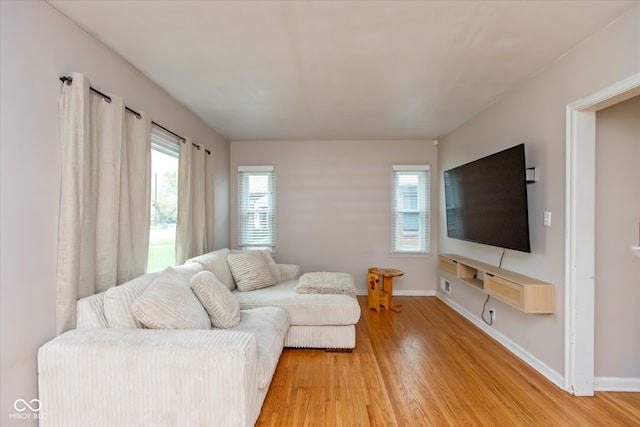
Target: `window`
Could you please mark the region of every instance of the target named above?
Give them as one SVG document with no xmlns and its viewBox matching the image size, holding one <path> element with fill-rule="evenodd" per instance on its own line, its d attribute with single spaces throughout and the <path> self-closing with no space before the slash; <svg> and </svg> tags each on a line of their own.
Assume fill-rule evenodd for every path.
<svg viewBox="0 0 640 427">
<path fill-rule="evenodd" d="M 149 249 L 147 267 L 148 272 L 160 271 L 166 267 L 175 265 L 175 251 L 177 207 L 179 139 L 171 134 L 154 125 L 151 134 L 151 211 Z"/>
<path fill-rule="evenodd" d="M 418 204 L 417 187 L 413 187 L 402 195 L 404 213 L 402 222 L 403 232 L 419 232 L 419 220 L 420 216 L 418 212 Z"/>
<path fill-rule="evenodd" d="M 268 249 L 275 253 L 275 221 L 276 209 L 275 170 L 274 166 L 238 166 L 238 249 Z"/>
<path fill-rule="evenodd" d="M 426 165 L 400 166 L 396 164 L 393 168 L 392 211 L 392 252 L 404 254 L 410 253 L 419 254 L 428 254 L 430 250 L 430 206 L 429 202 L 430 174 L 430 167 Z"/>
</svg>

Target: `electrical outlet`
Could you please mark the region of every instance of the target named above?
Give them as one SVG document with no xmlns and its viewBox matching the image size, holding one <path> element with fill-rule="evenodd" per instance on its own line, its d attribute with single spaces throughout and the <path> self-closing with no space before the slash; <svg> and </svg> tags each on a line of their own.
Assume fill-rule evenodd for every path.
<svg viewBox="0 0 640 427">
<path fill-rule="evenodd" d="M 489 311 L 491 319 L 492 322 L 496 320 L 496 312 L 494 308 L 492 306 Z"/>
</svg>

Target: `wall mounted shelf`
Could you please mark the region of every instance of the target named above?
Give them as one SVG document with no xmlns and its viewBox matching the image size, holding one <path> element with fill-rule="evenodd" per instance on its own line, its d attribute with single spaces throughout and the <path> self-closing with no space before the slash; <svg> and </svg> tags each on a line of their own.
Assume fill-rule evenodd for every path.
<svg viewBox="0 0 640 427">
<path fill-rule="evenodd" d="M 439 258 L 439 266 L 441 271 L 455 277 L 464 283 L 492 296 L 501 301 L 525 313 L 555 313 L 555 287 L 551 284 L 523 275 L 461 256 L 453 254 L 442 254 Z"/>
</svg>

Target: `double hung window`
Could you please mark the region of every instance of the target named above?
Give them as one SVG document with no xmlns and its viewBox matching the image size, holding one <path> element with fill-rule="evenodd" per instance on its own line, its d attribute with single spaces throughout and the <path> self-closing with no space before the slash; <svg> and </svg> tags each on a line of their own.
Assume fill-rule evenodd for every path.
<svg viewBox="0 0 640 427">
<path fill-rule="evenodd" d="M 398 254 L 428 254 L 430 250 L 430 205 L 429 201 L 430 175 L 429 165 L 393 165 L 392 208 L 392 252 Z"/>
<path fill-rule="evenodd" d="M 274 166 L 238 166 L 238 248 L 243 250 L 248 249 L 268 249 L 275 253 L 276 197 L 275 172 Z"/>
</svg>

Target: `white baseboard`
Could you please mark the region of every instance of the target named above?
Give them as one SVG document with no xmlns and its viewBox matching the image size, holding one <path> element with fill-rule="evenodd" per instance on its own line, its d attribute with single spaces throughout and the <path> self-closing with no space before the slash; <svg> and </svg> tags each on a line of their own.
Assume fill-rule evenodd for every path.
<svg viewBox="0 0 640 427">
<path fill-rule="evenodd" d="M 434 290 L 394 290 L 393 294 L 395 295 L 393 296 L 436 296 L 436 291 Z"/>
<path fill-rule="evenodd" d="M 594 390 L 597 391 L 622 392 L 640 392 L 640 378 L 614 377 L 594 377 Z"/>
<path fill-rule="evenodd" d="M 433 290 L 394 290 L 394 296 L 436 296 L 468 320 L 529 365 L 558 387 L 564 390 L 564 380 L 563 376 L 541 361 L 514 342 L 507 337 L 487 325 L 478 317 L 473 314 L 441 292 Z M 594 377 L 594 390 L 599 391 L 622 392 L 640 392 L 640 378 L 612 377 Z M 366 290 L 357 290 L 357 295 L 362 296 L 366 296 L 368 292 Z"/>
<path fill-rule="evenodd" d="M 504 335 L 487 325 L 478 317 L 473 314 L 441 292 L 437 292 L 436 296 L 495 340 L 529 365 L 558 387 L 564 390 L 564 380 L 563 376 Z"/>
<path fill-rule="evenodd" d="M 436 290 L 394 290 L 393 295 L 396 296 L 436 296 Z M 368 296 L 368 290 L 357 289 L 355 293 L 359 296 Z"/>
</svg>

